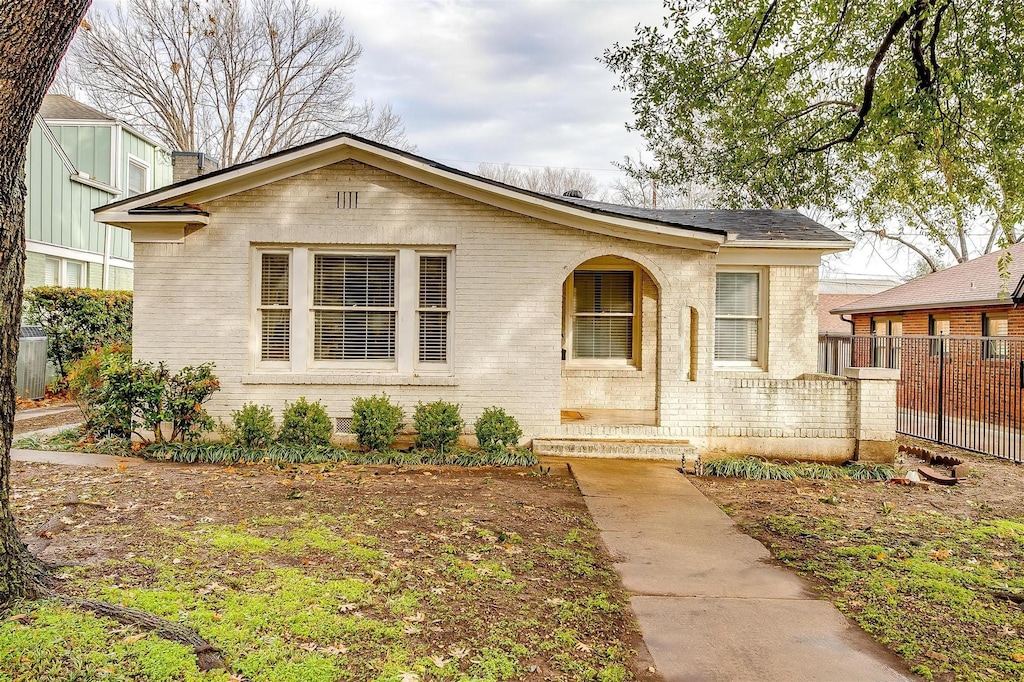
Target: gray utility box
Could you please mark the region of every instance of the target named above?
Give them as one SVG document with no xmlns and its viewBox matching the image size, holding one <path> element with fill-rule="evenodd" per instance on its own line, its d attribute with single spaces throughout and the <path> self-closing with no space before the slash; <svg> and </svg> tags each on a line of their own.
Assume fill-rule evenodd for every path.
<svg viewBox="0 0 1024 682">
<path fill-rule="evenodd" d="M 16 390 L 18 397 L 32 399 L 41 399 L 45 396 L 47 363 L 47 338 L 43 328 L 35 326 L 22 326 L 20 330 L 20 343 L 16 369 Z"/>
</svg>

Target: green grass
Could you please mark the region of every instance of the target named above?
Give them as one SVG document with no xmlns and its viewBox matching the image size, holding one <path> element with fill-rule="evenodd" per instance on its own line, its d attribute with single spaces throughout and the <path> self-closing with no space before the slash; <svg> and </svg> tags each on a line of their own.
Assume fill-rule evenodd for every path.
<svg viewBox="0 0 1024 682">
<path fill-rule="evenodd" d="M 725 458 L 713 459 L 702 462 L 700 473 L 707 476 L 736 477 L 754 480 L 784 480 L 805 479 L 832 480 L 844 478 L 859 480 L 887 480 L 894 477 L 895 471 L 891 466 L 879 464 L 868 464 L 853 462 L 838 466 L 807 462 L 786 463 L 751 457 L 742 458 Z"/>
<path fill-rule="evenodd" d="M 900 514 L 894 511 L 881 516 L 870 526 L 856 529 L 846 528 L 834 519 L 799 516 L 772 516 L 764 524 L 771 535 L 800 543 L 797 550 L 772 547 L 776 557 L 819 578 L 839 607 L 872 635 L 908 660 L 924 678 L 944 672 L 960 680 L 1024 679 L 1024 612 L 1019 605 L 995 597 L 1000 591 L 1024 596 L 1024 523 L 1020 520 L 973 521 L 937 513 Z"/>
</svg>

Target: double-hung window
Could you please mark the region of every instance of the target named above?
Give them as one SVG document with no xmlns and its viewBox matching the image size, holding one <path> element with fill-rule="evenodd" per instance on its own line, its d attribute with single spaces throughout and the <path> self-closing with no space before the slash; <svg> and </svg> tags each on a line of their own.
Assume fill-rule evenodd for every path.
<svg viewBox="0 0 1024 682">
<path fill-rule="evenodd" d="M 1008 316 L 1004 314 L 986 314 L 982 313 L 982 335 L 989 338 L 983 342 L 983 357 L 987 359 L 1006 359 L 1008 355 L 1008 342 L 997 337 L 1008 337 Z"/>
<path fill-rule="evenodd" d="M 714 356 L 715 362 L 723 365 L 754 366 L 761 364 L 763 331 L 761 281 L 760 272 L 735 272 L 721 271 L 716 274 L 715 347 Z"/>
<path fill-rule="evenodd" d="M 326 253 L 314 254 L 312 310 L 313 314 L 313 360 L 318 361 L 379 361 L 394 362 L 396 353 L 396 257 L 392 255 L 347 255 Z"/>
<path fill-rule="evenodd" d="M 254 358 L 256 369 L 328 372 L 339 370 L 391 371 L 405 376 L 420 372 L 449 373 L 452 302 L 452 252 L 398 247 L 377 250 L 299 246 L 255 248 L 258 278 L 255 289 Z"/>
<path fill-rule="evenodd" d="M 257 313 L 259 318 L 260 338 L 259 359 L 265 363 L 283 363 L 290 361 L 291 329 L 291 310 L 290 287 L 291 266 L 289 252 L 275 252 L 265 251 L 260 253 Z"/>
<path fill-rule="evenodd" d="M 148 191 L 149 187 L 149 167 L 142 160 L 130 157 L 128 162 L 127 187 L 127 196 L 130 197 L 139 195 Z"/>
<path fill-rule="evenodd" d="M 634 360 L 634 350 L 636 295 L 636 271 L 615 271 L 578 270 L 573 273 L 572 284 L 572 358 L 578 360 L 631 364 Z"/>
</svg>

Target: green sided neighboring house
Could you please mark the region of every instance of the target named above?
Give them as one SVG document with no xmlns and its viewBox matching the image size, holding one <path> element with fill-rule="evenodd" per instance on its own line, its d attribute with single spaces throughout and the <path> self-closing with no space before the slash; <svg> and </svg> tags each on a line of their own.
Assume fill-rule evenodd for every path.
<svg viewBox="0 0 1024 682">
<path fill-rule="evenodd" d="M 133 289 L 133 248 L 128 230 L 95 222 L 92 216 L 92 208 L 168 185 L 172 180 L 171 154 L 165 148 L 122 122 L 64 95 L 46 95 L 32 131 L 27 154 L 26 177 L 28 196 L 26 212 L 27 255 L 25 288 L 47 285 L 104 289 Z"/>
</svg>

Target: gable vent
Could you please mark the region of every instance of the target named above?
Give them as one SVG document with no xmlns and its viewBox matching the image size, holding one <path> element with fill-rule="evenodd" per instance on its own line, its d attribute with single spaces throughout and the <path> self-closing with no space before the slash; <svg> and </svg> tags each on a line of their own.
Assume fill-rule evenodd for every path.
<svg viewBox="0 0 1024 682">
<path fill-rule="evenodd" d="M 357 209 L 359 206 L 359 191 L 339 191 L 337 194 L 337 208 L 342 209 Z"/>
</svg>

